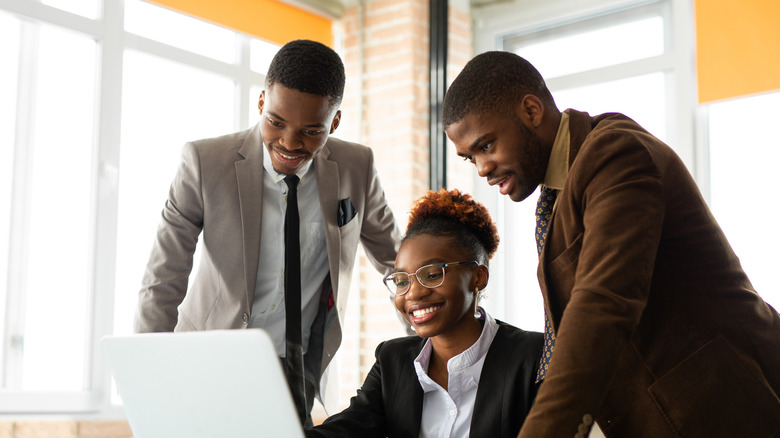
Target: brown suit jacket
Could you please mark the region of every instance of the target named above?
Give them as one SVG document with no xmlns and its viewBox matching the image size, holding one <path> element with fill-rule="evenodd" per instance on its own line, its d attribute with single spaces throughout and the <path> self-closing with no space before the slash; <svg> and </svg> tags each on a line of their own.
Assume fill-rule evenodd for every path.
<svg viewBox="0 0 780 438">
<path fill-rule="evenodd" d="M 250 129 L 221 137 L 187 143 L 183 149 L 181 165 L 173 181 L 140 291 L 134 329 L 140 332 L 205 330 L 246 328 L 251 314 L 258 269 L 260 245 L 278 244 L 280 236 L 261 236 L 264 149 L 258 125 Z M 364 146 L 331 138 L 313 159 L 324 225 L 331 283 L 324 285 L 320 315 L 313 328 L 309 351 L 321 356 L 321 363 L 312 374 L 323 371 L 340 345 L 342 319 L 344 315 L 358 243 L 362 244 L 370 260 L 380 272 L 387 273 L 392 269 L 401 238 L 375 170 L 372 151 Z M 346 224 L 338 225 L 339 202 L 350 197 L 357 213 Z M 193 254 L 200 235 L 204 246 L 199 268 L 192 284 L 187 292 Z"/>
<path fill-rule="evenodd" d="M 585 113 L 570 110 L 570 171 L 554 211 L 537 276 L 557 334 L 556 346 L 546 378 L 519 437 L 573 437 L 586 414 L 594 416 L 607 437 L 651 438 L 722 436 L 778 437 L 780 428 L 780 316 L 757 295 L 684 164 L 672 150 L 628 118 L 619 114 L 606 114 L 593 118 Z"/>
</svg>

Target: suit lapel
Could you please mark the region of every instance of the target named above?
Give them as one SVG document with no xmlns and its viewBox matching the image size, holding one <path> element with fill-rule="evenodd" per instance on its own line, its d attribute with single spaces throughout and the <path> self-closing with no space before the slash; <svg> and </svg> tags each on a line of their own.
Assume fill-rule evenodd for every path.
<svg viewBox="0 0 780 438">
<path fill-rule="evenodd" d="M 505 345 L 504 331 L 500 325 L 486 357 L 481 374 L 476 396 L 470 431 L 470 436 L 481 437 L 491 437 L 506 436 L 502 431 L 507 427 L 508 421 L 504 416 L 507 412 L 504 405 L 509 402 L 504 392 L 508 380 L 506 376 L 509 362 L 503 358 L 501 353 L 517 346 Z"/>
<path fill-rule="evenodd" d="M 338 163 L 329 159 L 330 152 L 329 143 L 326 143 L 322 150 L 315 156 L 313 165 L 315 169 L 319 197 L 323 220 L 330 273 L 331 285 L 334 291 L 338 290 L 339 279 L 341 238 L 338 228 L 337 216 L 340 187 Z"/>
<path fill-rule="evenodd" d="M 259 255 L 261 228 L 263 183 L 263 146 L 258 124 L 251 131 L 240 148 L 238 153 L 245 158 L 235 163 L 243 237 L 243 254 L 247 304 L 251 309 L 256 284 Z"/>
<path fill-rule="evenodd" d="M 399 366 L 404 367 L 399 374 L 398 384 L 394 385 L 395 392 L 392 398 L 393 402 L 392 411 L 387 417 L 401 419 L 396 425 L 389 425 L 388 430 L 392 431 L 391 436 L 418 437 L 420 433 L 424 393 L 413 365 L 414 359 L 418 356 L 427 339 L 421 339 L 415 348 L 408 349 L 406 355 L 398 361 Z"/>
<path fill-rule="evenodd" d="M 578 111 L 571 109 L 567 109 L 566 112 L 569 117 L 569 133 L 570 137 L 569 152 L 569 160 L 568 165 L 570 169 L 574 162 L 587 135 L 591 132 L 593 120 L 588 113 Z M 546 311 L 551 312 L 548 316 L 552 322 L 555 332 L 562 316 L 559 306 L 554 301 L 548 290 L 546 273 L 547 263 L 551 260 L 548 256 L 548 249 L 550 245 L 545 244 L 541 253 L 537 270 L 537 276 L 540 286 Z M 548 243 L 553 238 L 558 208 L 555 208 L 550 219 L 547 238 Z M 560 199 L 566 190 L 566 184 L 564 184 L 564 190 L 558 195 Z"/>
</svg>

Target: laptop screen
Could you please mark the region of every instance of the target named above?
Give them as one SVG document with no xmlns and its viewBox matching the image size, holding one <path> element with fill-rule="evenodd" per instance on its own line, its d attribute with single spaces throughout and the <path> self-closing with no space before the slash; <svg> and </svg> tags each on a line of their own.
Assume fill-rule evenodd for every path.
<svg viewBox="0 0 780 438">
<path fill-rule="evenodd" d="M 104 337 L 100 343 L 112 371 L 134 437 L 141 438 L 169 438 L 173 437 L 204 438 L 243 436 L 304 437 L 279 359 L 266 332 L 258 329 L 171 333 L 159 333 Z"/>
</svg>

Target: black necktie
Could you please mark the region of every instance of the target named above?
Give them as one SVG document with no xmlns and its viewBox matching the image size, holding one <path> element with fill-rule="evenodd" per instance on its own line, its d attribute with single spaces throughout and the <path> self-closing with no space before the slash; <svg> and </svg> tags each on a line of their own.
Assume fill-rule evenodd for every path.
<svg viewBox="0 0 780 438">
<path fill-rule="evenodd" d="M 535 235 L 537 246 L 537 250 L 540 257 L 546 239 L 550 219 L 557 194 L 556 190 L 542 185 L 541 191 L 536 210 L 536 226 Z M 555 337 L 547 309 L 545 309 L 545 327 L 543 352 L 536 378 L 536 382 L 543 380 L 549 365 L 555 342 Z"/>
<path fill-rule="evenodd" d="M 285 242 L 285 262 L 284 277 L 286 320 L 286 351 L 285 366 L 288 382 L 302 423 L 307 419 L 306 405 L 305 384 L 301 327 L 301 276 L 299 230 L 299 217 L 297 197 L 297 185 L 300 179 L 295 175 L 288 175 L 284 179 L 288 187 L 287 203 L 284 228 Z"/>
</svg>

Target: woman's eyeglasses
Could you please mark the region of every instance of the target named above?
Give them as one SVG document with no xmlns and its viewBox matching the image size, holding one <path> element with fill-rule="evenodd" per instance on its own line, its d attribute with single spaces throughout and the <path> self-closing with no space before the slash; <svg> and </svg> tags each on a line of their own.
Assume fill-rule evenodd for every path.
<svg viewBox="0 0 780 438">
<path fill-rule="evenodd" d="M 468 261 L 454 262 L 442 264 L 431 264 L 420 267 L 416 272 L 412 274 L 405 272 L 395 272 L 388 275 L 384 278 L 384 282 L 390 292 L 395 295 L 403 295 L 410 289 L 412 282 L 412 277 L 416 277 L 419 284 L 427 288 L 434 288 L 442 285 L 445 277 L 445 269 L 449 267 L 468 264 L 479 264 L 478 261 Z"/>
</svg>

